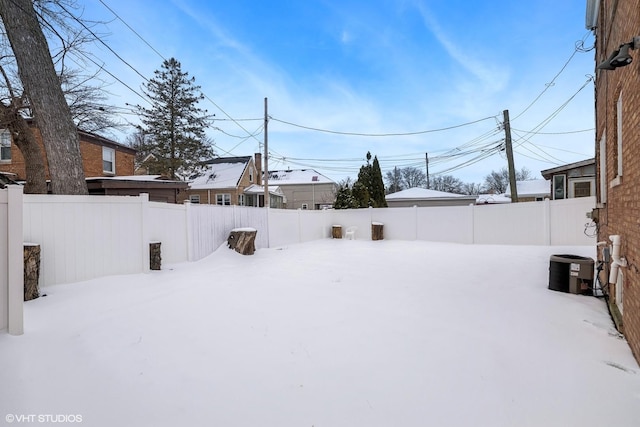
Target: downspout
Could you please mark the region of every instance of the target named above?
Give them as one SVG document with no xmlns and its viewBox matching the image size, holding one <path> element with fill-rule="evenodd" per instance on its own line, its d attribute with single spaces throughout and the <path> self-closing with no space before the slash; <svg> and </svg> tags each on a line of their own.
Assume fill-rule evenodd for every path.
<svg viewBox="0 0 640 427">
<path fill-rule="evenodd" d="M 626 258 L 620 256 L 621 239 L 621 235 L 612 235 L 608 237 L 611 241 L 613 247 L 611 256 L 612 260 L 610 273 L 609 278 L 609 283 L 615 285 L 617 282 L 619 268 L 628 266 Z"/>
</svg>

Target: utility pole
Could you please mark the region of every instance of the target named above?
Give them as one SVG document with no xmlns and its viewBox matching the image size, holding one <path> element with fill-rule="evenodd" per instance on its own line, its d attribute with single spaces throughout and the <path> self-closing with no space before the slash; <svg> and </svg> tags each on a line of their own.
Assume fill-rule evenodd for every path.
<svg viewBox="0 0 640 427">
<path fill-rule="evenodd" d="M 429 169 L 429 164 L 428 153 L 425 153 L 426 165 L 426 175 L 427 185 L 427 189 L 430 189 Z"/>
<path fill-rule="evenodd" d="M 515 169 L 513 155 L 511 133 L 510 126 L 509 113 L 508 109 L 503 111 L 504 119 L 505 142 L 508 165 L 509 179 L 511 198 L 511 202 L 518 202 L 517 189 L 516 184 Z"/>
<path fill-rule="evenodd" d="M 263 180 L 264 184 L 264 207 L 267 208 L 269 207 L 269 197 L 270 199 L 268 184 L 269 173 L 268 164 L 268 98 L 265 97 L 264 100 L 264 170 L 263 172 L 264 176 Z"/>
</svg>

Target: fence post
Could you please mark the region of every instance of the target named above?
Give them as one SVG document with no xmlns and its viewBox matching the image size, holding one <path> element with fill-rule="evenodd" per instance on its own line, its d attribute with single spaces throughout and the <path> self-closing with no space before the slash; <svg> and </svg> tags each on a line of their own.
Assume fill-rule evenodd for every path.
<svg viewBox="0 0 640 427">
<path fill-rule="evenodd" d="M 414 240 L 418 240 L 419 233 L 418 214 L 418 206 L 416 205 L 413 206 L 414 218 Z"/>
<path fill-rule="evenodd" d="M 185 220 L 187 239 L 186 237 L 187 251 L 187 261 L 193 261 L 194 253 L 193 255 L 194 250 L 192 246 L 194 241 L 192 233 L 193 233 L 192 214 L 192 206 L 190 200 L 184 200 L 185 212 Z"/>
<path fill-rule="evenodd" d="M 470 211 L 470 223 L 471 221 L 470 228 L 470 244 L 475 244 L 475 211 L 476 207 L 473 203 L 469 205 Z"/>
<path fill-rule="evenodd" d="M 150 250 L 149 245 L 150 241 L 149 230 L 150 229 L 149 224 L 150 217 L 149 210 L 149 193 L 140 193 L 141 219 L 142 259 L 142 272 L 150 272 Z"/>
<path fill-rule="evenodd" d="M 24 331 L 23 303 L 24 297 L 24 266 L 23 243 L 23 190 L 22 186 L 14 185 L 7 186 L 8 192 L 8 203 L 7 207 L 8 211 L 8 272 L 7 276 L 8 282 L 8 332 L 12 335 L 22 335 Z"/>
<path fill-rule="evenodd" d="M 550 199 L 544 199 L 543 203 L 544 203 L 543 223 L 543 227 L 545 234 L 545 245 L 550 246 L 551 244 L 551 222 L 550 203 Z"/>
</svg>

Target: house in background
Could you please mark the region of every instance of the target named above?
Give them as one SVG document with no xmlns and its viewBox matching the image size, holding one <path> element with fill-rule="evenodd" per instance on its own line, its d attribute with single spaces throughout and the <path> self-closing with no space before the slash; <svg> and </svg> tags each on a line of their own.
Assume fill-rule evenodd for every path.
<svg viewBox="0 0 640 427">
<path fill-rule="evenodd" d="M 596 130 L 594 143 L 596 172 L 595 178 L 596 208 L 591 215 L 597 223 L 598 241 L 603 242 L 610 248 L 611 261 L 606 264 L 604 281 L 609 283 L 608 293 L 610 310 L 618 327 L 624 334 L 636 359 L 640 362 L 640 268 L 640 228 L 639 224 L 640 184 L 640 95 L 640 7 L 640 0 L 621 0 L 611 1 L 589 0 L 587 4 L 586 27 L 595 32 L 595 102 Z M 599 253 L 599 259 L 605 259 L 604 253 Z"/>
<path fill-rule="evenodd" d="M 545 179 L 550 181 L 550 189 L 553 200 L 582 197 L 594 196 L 596 192 L 595 186 L 596 182 L 596 173 L 595 158 L 585 160 L 541 171 L 541 174 Z"/>
<path fill-rule="evenodd" d="M 386 195 L 385 197 L 388 207 L 411 207 L 415 206 L 422 207 L 447 206 L 464 206 L 476 203 L 477 196 L 464 195 L 416 187 Z"/>
<path fill-rule="evenodd" d="M 261 183 L 261 153 L 256 153 L 254 158 L 250 156 L 218 158 L 204 162 L 205 170 L 197 177 L 190 182 L 187 192 L 187 198 L 192 203 L 226 205 L 253 206 L 264 207 L 264 188 Z M 284 194 L 275 186 L 269 186 L 269 206 L 277 208 L 284 206 Z"/>
<path fill-rule="evenodd" d="M 335 202 L 337 185 L 334 181 L 312 169 L 303 169 L 293 170 L 290 169 L 286 170 L 269 170 L 268 184 L 279 186 L 286 197 L 286 209 L 318 210 L 332 208 Z"/>
<path fill-rule="evenodd" d="M 88 132 L 78 130 L 79 141 L 85 177 L 93 177 L 127 175 L 134 175 L 134 162 L 136 151 L 132 148 L 118 143 L 101 136 Z M 0 171 L 15 174 L 17 182 L 26 180 L 25 162 L 21 152 L 13 143 L 9 130 L 0 130 Z M 45 151 L 38 128 L 32 127 L 37 141 L 40 147 L 45 160 L 45 174 L 48 180 L 49 175 Z"/>
<path fill-rule="evenodd" d="M 516 181 L 516 187 L 518 199 L 518 202 L 543 201 L 550 198 L 550 183 L 547 179 L 539 180 L 528 180 Z M 509 184 L 504 195 L 510 198 L 511 190 Z"/>
</svg>

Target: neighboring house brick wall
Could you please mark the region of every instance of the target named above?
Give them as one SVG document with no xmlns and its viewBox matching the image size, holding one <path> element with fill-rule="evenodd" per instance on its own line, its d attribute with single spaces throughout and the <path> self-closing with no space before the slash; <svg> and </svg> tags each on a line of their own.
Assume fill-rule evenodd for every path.
<svg viewBox="0 0 640 427">
<path fill-rule="evenodd" d="M 107 139 L 84 132 L 79 132 L 80 151 L 82 156 L 84 173 L 86 177 L 114 176 L 114 174 L 103 173 L 103 162 L 102 147 L 105 146 L 114 149 L 115 155 L 115 175 L 134 175 L 134 170 L 135 150 L 121 145 Z M 24 158 L 16 145 L 12 143 L 11 148 L 11 162 L 0 162 L 0 171 L 13 173 L 17 175 L 19 180 L 26 180 L 26 172 Z M 48 180 L 50 178 L 49 173 L 46 154 L 40 133 L 38 129 L 32 128 L 45 160 L 45 174 Z"/>
<path fill-rule="evenodd" d="M 597 170 L 596 187 L 598 206 L 598 240 L 610 243 L 609 235 L 621 235 L 621 253 L 628 261 L 629 267 L 621 269 L 624 279 L 622 306 L 623 331 L 636 358 L 640 363 L 640 268 L 640 190 L 640 124 L 640 50 L 629 50 L 634 59 L 632 64 L 612 70 L 596 70 L 595 92 L 596 96 L 596 138 L 595 145 Z M 601 1 L 596 38 L 596 64 L 603 62 L 620 44 L 627 43 L 640 34 L 640 0 Z M 621 106 L 622 152 L 618 152 L 618 99 L 622 100 Z M 622 175 L 619 175 L 618 161 L 621 155 Z M 604 151 L 600 150 L 600 140 L 606 141 Z M 611 292 L 614 305 L 616 291 L 614 287 Z"/>
</svg>

